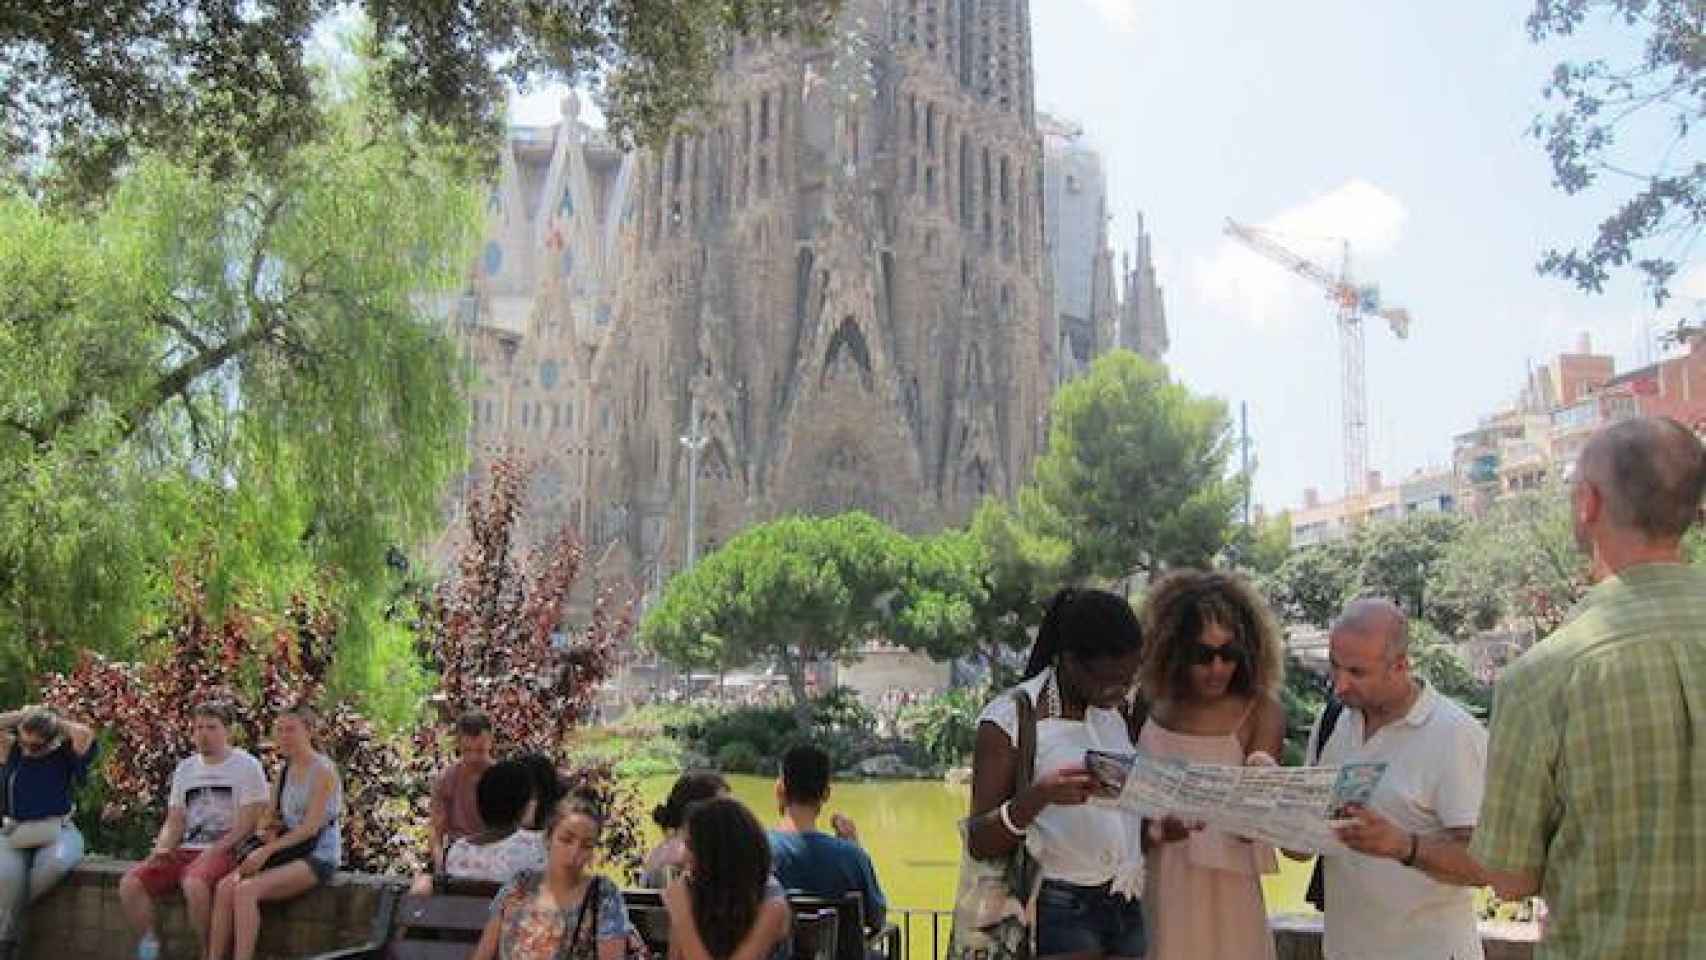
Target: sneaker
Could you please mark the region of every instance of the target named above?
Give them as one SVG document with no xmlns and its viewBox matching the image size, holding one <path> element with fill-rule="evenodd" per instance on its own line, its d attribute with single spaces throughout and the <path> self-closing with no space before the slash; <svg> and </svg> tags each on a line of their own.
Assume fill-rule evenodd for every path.
<svg viewBox="0 0 1706 960">
<path fill-rule="evenodd" d="M 139 941 L 136 952 L 136 960 L 159 960 L 161 948 L 159 939 L 153 934 L 147 934 Z"/>
</svg>

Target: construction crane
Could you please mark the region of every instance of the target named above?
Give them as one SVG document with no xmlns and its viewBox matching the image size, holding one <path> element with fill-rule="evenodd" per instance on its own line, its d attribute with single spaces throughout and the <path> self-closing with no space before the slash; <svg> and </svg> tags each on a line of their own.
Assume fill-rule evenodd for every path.
<svg viewBox="0 0 1706 960">
<path fill-rule="evenodd" d="M 1378 288 L 1372 285 L 1359 286 L 1353 281 L 1350 264 L 1350 244 L 1343 240 L 1341 268 L 1335 272 L 1283 246 L 1266 231 L 1227 219 L 1224 232 L 1301 278 L 1323 288 L 1335 308 L 1340 340 L 1343 445 L 1347 497 L 1367 493 L 1368 440 L 1364 316 L 1376 316 L 1386 321 L 1399 340 L 1407 338 L 1411 318 L 1406 308 L 1381 306 Z"/>
</svg>

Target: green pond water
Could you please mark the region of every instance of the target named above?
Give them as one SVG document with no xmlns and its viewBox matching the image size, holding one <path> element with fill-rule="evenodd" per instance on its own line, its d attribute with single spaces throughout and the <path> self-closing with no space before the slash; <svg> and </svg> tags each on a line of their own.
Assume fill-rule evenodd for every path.
<svg viewBox="0 0 1706 960">
<path fill-rule="evenodd" d="M 892 909 L 949 910 L 957 878 L 960 851 L 957 821 L 966 815 L 970 788 L 931 781 L 836 782 L 826 814 L 837 811 L 851 817 L 857 824 L 862 844 L 870 854 Z M 1263 879 L 1269 913 L 1312 912 L 1304 899 L 1311 867 L 1280 858 L 1281 873 Z M 730 776 L 735 795 L 749 806 L 768 827 L 776 820 L 775 779 L 752 776 Z M 674 777 L 645 777 L 639 785 L 648 812 L 666 796 Z"/>
</svg>

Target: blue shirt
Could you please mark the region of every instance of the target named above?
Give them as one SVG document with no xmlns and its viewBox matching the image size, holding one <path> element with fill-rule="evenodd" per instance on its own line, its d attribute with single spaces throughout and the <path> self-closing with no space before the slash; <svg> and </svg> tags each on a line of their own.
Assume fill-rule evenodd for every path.
<svg viewBox="0 0 1706 960">
<path fill-rule="evenodd" d="M 877 880 L 869 855 L 858 845 L 818 831 L 795 833 L 772 830 L 768 834 L 773 860 L 773 872 L 784 888 L 813 896 L 838 899 L 850 892 L 860 892 L 863 900 L 865 925 L 872 930 L 882 926 L 886 913 L 886 901 Z"/>
<path fill-rule="evenodd" d="M 98 752 L 99 742 L 92 742 L 87 752 L 79 756 L 73 749 L 68 739 L 46 755 L 28 757 L 15 742 L 0 772 L 0 783 L 5 783 L 8 793 L 8 815 L 19 821 L 65 816 L 71 813 L 73 805 L 72 790 L 86 780 L 89 769 Z"/>
</svg>

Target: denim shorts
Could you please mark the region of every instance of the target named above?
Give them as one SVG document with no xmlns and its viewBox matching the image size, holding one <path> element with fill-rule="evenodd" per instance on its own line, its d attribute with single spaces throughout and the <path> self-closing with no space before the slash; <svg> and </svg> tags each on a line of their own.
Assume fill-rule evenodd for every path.
<svg viewBox="0 0 1706 960">
<path fill-rule="evenodd" d="M 1043 958 L 1068 954 L 1094 952 L 1107 957 L 1140 958 L 1146 953 L 1147 941 L 1140 901 L 1113 894 L 1108 883 L 1088 887 L 1045 879 L 1037 896 L 1036 923 L 1037 955 Z"/>
</svg>

